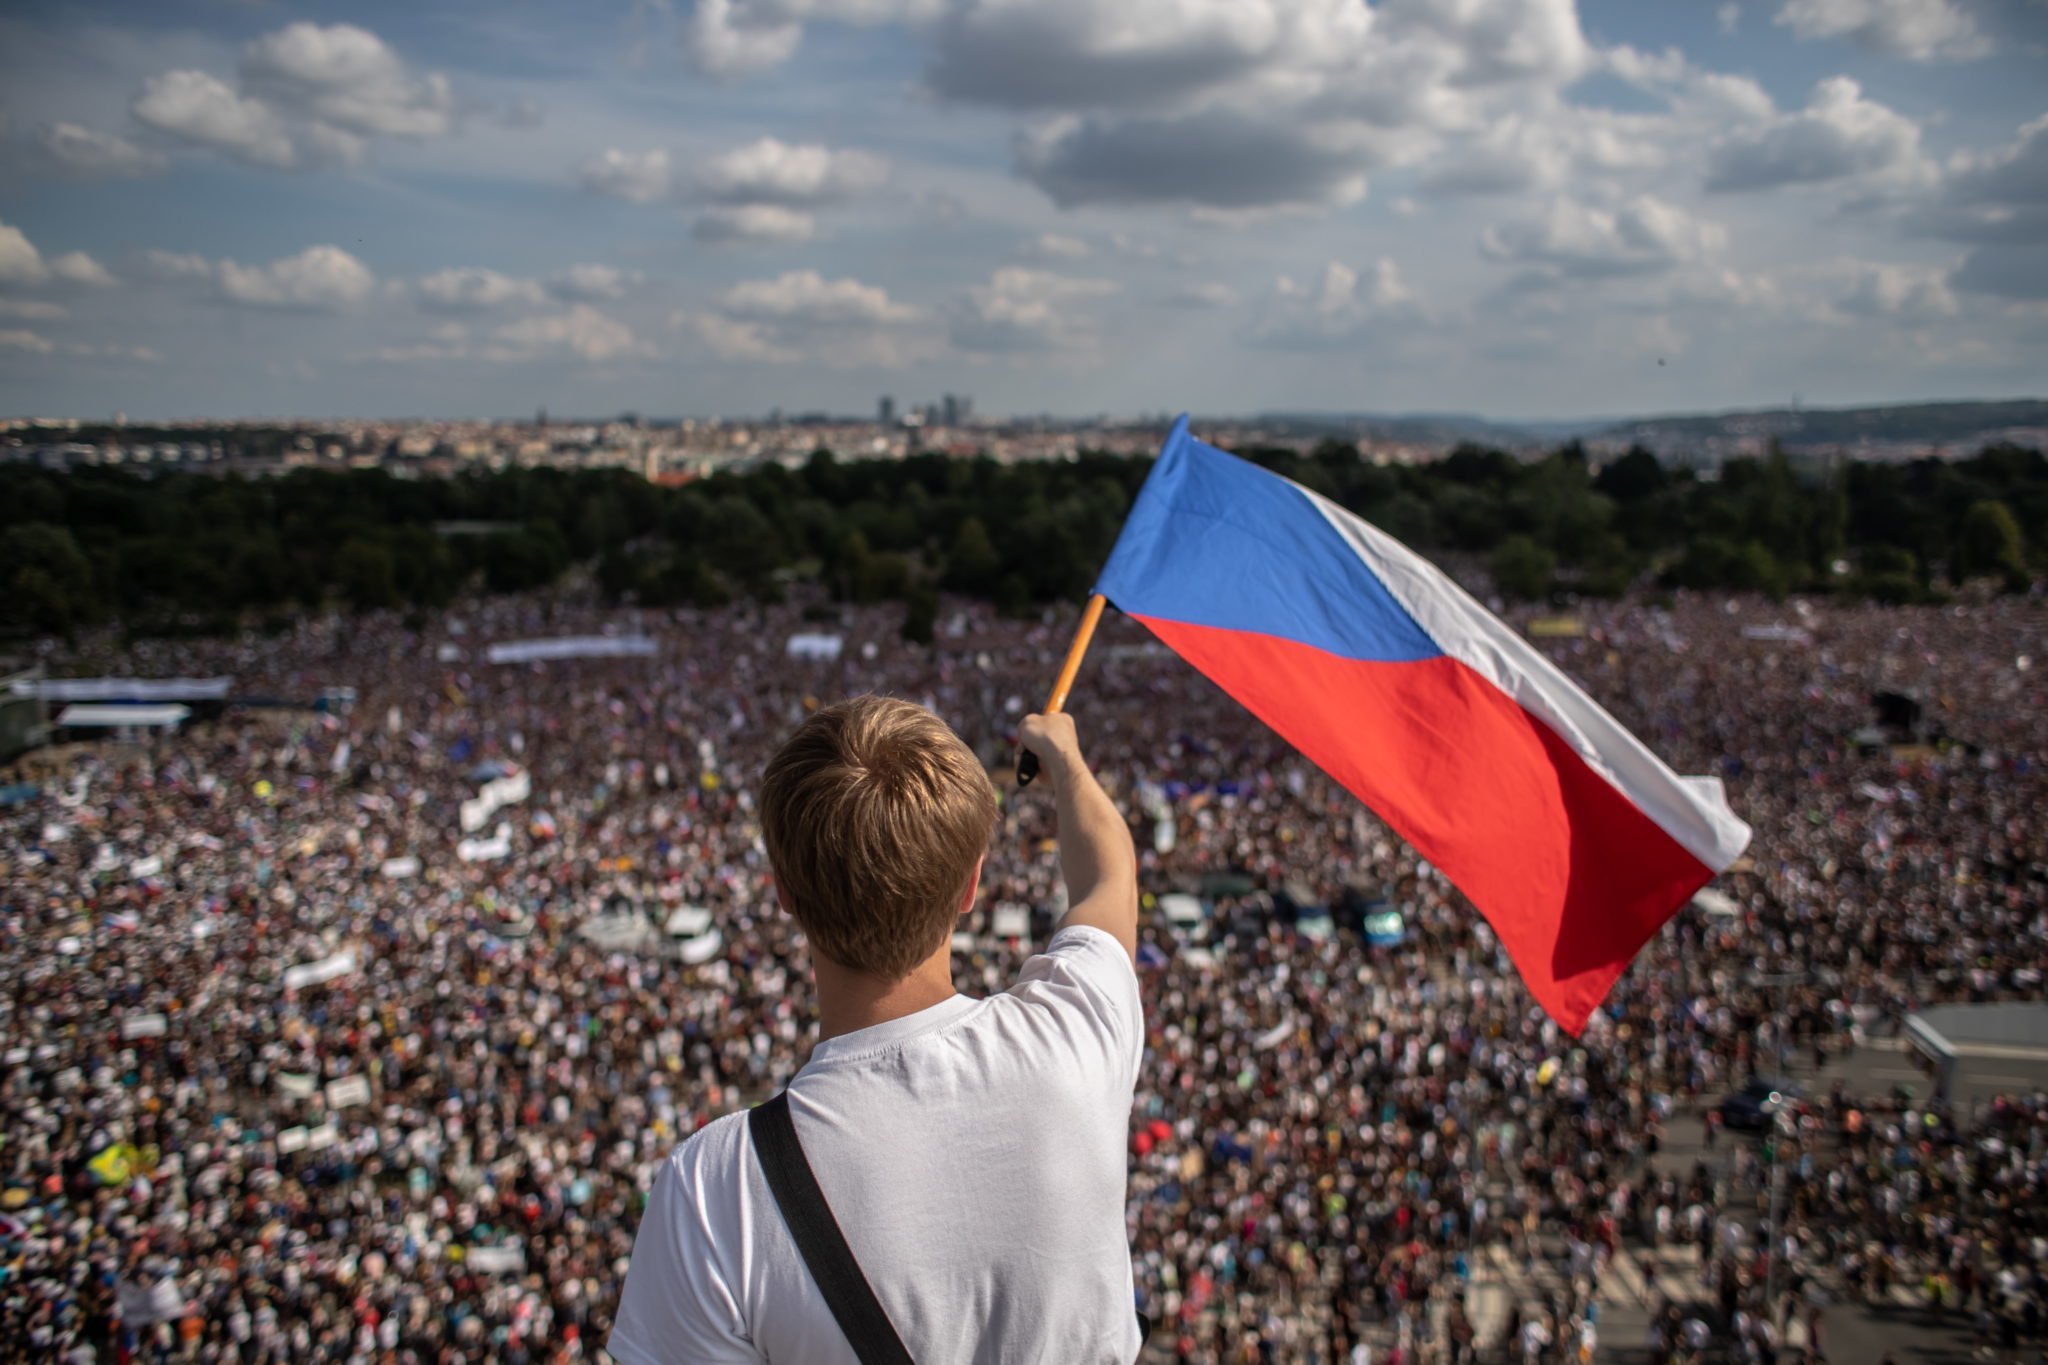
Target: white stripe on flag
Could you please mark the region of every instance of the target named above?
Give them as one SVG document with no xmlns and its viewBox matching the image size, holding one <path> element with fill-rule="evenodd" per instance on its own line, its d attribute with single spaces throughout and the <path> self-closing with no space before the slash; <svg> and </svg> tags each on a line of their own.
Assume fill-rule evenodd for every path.
<svg viewBox="0 0 2048 1365">
<path fill-rule="evenodd" d="M 1718 873 L 1738 859 L 1751 838 L 1751 828 L 1731 811 L 1723 793 L 1705 791 L 1680 777 L 1536 649 L 1489 612 L 1440 570 L 1382 531 L 1298 483 L 1294 487 L 1309 500 L 1436 644 L 1552 728 L 1591 768 L 1665 830 L 1676 843 Z"/>
</svg>

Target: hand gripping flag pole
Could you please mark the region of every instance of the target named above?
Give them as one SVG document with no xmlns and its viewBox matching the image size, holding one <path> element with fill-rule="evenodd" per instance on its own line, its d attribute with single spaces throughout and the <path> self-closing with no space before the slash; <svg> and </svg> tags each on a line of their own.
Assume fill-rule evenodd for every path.
<svg viewBox="0 0 2048 1365">
<path fill-rule="evenodd" d="M 1101 617 L 1106 600 L 1100 592 L 1090 597 L 1044 710 L 1045 714 L 1059 713 L 1063 707 Z M 1017 785 L 1021 788 L 1030 784 L 1039 769 L 1037 756 L 1027 749 L 1020 750 L 1017 762 Z"/>
</svg>

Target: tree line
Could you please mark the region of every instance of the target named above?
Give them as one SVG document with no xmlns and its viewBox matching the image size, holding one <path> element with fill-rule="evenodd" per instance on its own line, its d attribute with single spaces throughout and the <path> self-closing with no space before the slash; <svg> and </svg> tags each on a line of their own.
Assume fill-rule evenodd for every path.
<svg viewBox="0 0 2048 1365">
<path fill-rule="evenodd" d="M 981 597 L 1014 612 L 1083 595 L 1108 553 L 1151 460 L 1103 454 L 1019 464 L 935 455 L 844 462 L 822 449 L 801 464 L 722 472 L 676 487 L 651 485 L 629 471 L 514 468 L 419 480 L 376 469 L 295 472 L 263 479 L 97 467 L 59 473 L 21 464 L 0 466 L 0 632 L 54 634 L 113 619 L 140 633 L 224 630 L 314 607 L 435 609 L 470 591 L 511 592 L 544 587 L 583 572 L 607 599 L 659 606 L 777 598 L 794 582 L 816 582 L 841 601 L 906 603 L 906 633 L 928 637 L 940 590 Z M 2048 462 L 2038 450 L 1996 444 L 1965 460 L 1795 462 L 1782 454 L 1727 461 L 1711 476 L 1665 465 L 1641 447 L 1597 466 L 1576 443 L 1532 460 L 1469 444 L 1425 465 L 1373 465 L 1341 442 L 1309 452 L 1254 448 L 1238 452 L 1329 497 L 1421 551 L 1484 570 L 1505 598 L 1611 597 L 1646 587 L 1823 593 L 1890 602 L 1932 601 L 1975 579 L 2019 591 L 2048 565 Z"/>
</svg>

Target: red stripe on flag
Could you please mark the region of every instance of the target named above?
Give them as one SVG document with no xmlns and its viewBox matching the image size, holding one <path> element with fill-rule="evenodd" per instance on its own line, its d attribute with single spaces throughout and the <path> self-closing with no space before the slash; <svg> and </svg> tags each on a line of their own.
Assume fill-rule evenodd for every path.
<svg viewBox="0 0 2048 1365">
<path fill-rule="evenodd" d="M 1487 917 L 1537 1001 L 1576 1035 L 1642 946 L 1713 874 L 1540 721 L 1463 663 L 1450 657 L 1395 663 L 1345 659 L 1290 640 L 1141 617 L 1147 628 L 1368 805 L 1467 895 Z"/>
</svg>

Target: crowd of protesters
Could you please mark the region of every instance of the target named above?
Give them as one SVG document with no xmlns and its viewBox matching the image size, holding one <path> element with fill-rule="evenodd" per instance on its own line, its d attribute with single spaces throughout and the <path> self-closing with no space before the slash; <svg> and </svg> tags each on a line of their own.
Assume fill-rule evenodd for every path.
<svg viewBox="0 0 2048 1365">
<path fill-rule="evenodd" d="M 1035 705 L 1069 626 L 949 603 L 931 647 L 900 641 L 895 611 L 796 605 L 653 613 L 530 598 L 473 603 L 428 620 L 317 618 L 276 639 L 52 645 L 52 674 L 233 677 L 234 696 L 327 702 L 319 710 L 231 707 L 168 735 L 47 753 L 0 823 L 0 1360 L 541 1362 L 598 1358 L 646 1192 L 663 1156 L 704 1121 L 772 1094 L 807 1058 L 812 1015 L 802 942 L 773 906 L 749 789 L 781 736 L 817 702 L 871 689 L 927 702 L 1000 770 L 1017 717 Z M 1839 1054 L 1928 1001 L 2041 997 L 2048 939 L 2048 612 L 2032 598 L 1907 609 L 1694 598 L 1585 608 L 1543 648 L 1680 772 L 1717 775 L 1757 836 L 1715 913 L 1688 907 L 1652 943 L 1576 1042 L 1534 1007 L 1472 907 L 1356 801 L 1129 622 L 1105 626 L 1072 702 L 1089 756 L 1134 823 L 1147 899 L 1140 969 L 1150 1035 L 1132 1120 L 1130 1228 L 1151 1359 L 1213 1362 L 1592 1358 L 1600 1278 L 1619 1245 L 1695 1244 L 1711 1302 L 1659 1297 L 1651 1345 L 1666 1358 L 1768 1359 L 1822 1291 L 1883 1297 L 1902 1282 L 1999 1351 L 2039 1337 L 2048 1269 L 2048 1107 L 2026 1094 L 1974 1113 L 1849 1092 L 1817 1094 L 1772 1149 L 1786 1177 L 1779 1246 L 1759 1232 L 1770 1172 L 1747 1145 L 1675 1172 L 1653 1161 L 1666 1125 L 1752 1076 Z M 963 990 L 998 991 L 1060 911 L 1051 801 L 1004 785 L 1004 814 L 956 963 Z M 1500 1252 L 1555 1263 L 1563 1291 L 1483 1326 L 1469 1310 L 1476 1262 Z M 493 666 L 490 642 L 600 632 L 645 633 L 654 655 Z M 461 805 L 503 774 L 525 773 L 531 791 L 465 832 Z M 1869 735 L 1875 693 L 1918 699 L 1918 734 Z M 661 930 L 682 906 L 708 908 L 717 938 L 684 955 Z M 1403 941 L 1376 948 L 1355 930 L 1358 910 L 1399 912 Z M 651 925 L 640 945 L 590 939 L 593 923 Z M 836 658 L 793 657 L 796 633 L 837 636 Z M 1154 899 L 1192 893 L 1202 917 L 1169 921 Z"/>
</svg>

